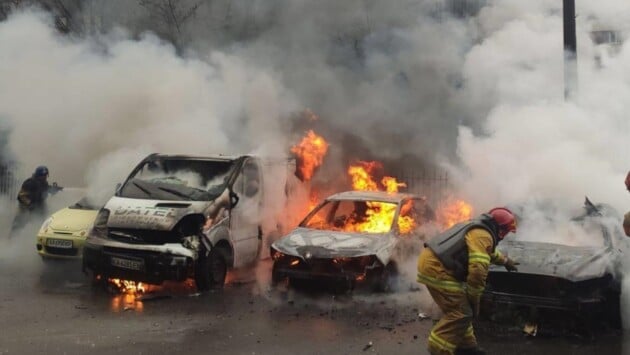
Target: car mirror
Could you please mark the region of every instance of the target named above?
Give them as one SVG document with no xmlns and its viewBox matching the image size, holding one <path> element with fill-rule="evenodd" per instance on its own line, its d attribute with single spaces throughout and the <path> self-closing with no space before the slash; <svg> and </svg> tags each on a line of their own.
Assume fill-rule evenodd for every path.
<svg viewBox="0 0 630 355">
<path fill-rule="evenodd" d="M 232 191 L 230 191 L 230 202 L 231 208 L 233 208 L 238 204 L 239 200 L 239 198 L 237 194 Z"/>
</svg>

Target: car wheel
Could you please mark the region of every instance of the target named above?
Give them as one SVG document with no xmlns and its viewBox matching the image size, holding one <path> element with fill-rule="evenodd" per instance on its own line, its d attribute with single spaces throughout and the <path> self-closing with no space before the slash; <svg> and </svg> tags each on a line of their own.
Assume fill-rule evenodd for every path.
<svg viewBox="0 0 630 355">
<path fill-rule="evenodd" d="M 390 263 L 382 269 L 381 272 L 375 275 L 374 284 L 374 291 L 379 292 L 392 292 L 392 282 L 397 274 L 396 266 L 392 263 Z"/>
<path fill-rule="evenodd" d="M 206 291 L 215 288 L 223 287 L 226 278 L 227 270 L 227 263 L 224 254 L 217 248 L 213 248 L 208 255 L 200 258 L 197 262 L 195 269 L 195 281 L 198 291 Z"/>
</svg>

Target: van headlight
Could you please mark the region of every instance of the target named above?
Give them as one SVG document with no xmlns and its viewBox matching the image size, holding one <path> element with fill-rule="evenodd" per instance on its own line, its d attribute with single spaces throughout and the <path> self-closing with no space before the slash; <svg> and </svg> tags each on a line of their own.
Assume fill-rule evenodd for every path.
<svg viewBox="0 0 630 355">
<path fill-rule="evenodd" d="M 98 213 L 96 217 L 93 225 L 92 230 L 96 235 L 103 237 L 107 236 L 108 231 L 107 224 L 108 219 L 110 214 L 110 210 L 103 208 L 101 208 Z"/>
</svg>

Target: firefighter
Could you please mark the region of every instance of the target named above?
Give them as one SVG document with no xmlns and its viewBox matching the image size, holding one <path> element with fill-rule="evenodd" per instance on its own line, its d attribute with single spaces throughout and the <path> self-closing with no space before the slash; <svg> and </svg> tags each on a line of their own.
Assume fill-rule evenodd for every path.
<svg viewBox="0 0 630 355">
<path fill-rule="evenodd" d="M 495 249 L 498 243 L 510 232 L 516 232 L 516 220 L 514 214 L 506 208 L 498 207 L 470 221 L 457 224 L 427 242 L 418 259 L 418 268 L 417 281 L 426 285 L 427 289 L 444 314 L 431 330 L 428 340 L 428 349 L 431 354 L 486 354 L 478 347 L 471 320 L 479 315 L 480 297 L 484 290 L 490 263 L 502 265 L 509 271 L 517 271 L 517 263 L 505 256 Z"/>
<path fill-rule="evenodd" d="M 32 214 L 45 214 L 45 201 L 49 194 L 53 194 L 63 189 L 55 183 L 51 186 L 48 182 L 49 171 L 46 166 L 38 166 L 30 178 L 26 179 L 23 183 L 17 197 L 19 207 L 18 212 L 13 222 L 12 230 L 22 228 L 28 221 Z"/>
</svg>

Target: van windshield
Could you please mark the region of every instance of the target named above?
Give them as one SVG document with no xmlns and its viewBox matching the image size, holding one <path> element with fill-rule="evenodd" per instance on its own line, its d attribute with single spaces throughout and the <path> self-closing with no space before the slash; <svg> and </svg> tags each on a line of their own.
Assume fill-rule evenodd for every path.
<svg viewBox="0 0 630 355">
<path fill-rule="evenodd" d="M 120 196 L 130 198 L 164 200 L 209 201 L 218 197 L 225 190 L 227 180 L 235 164 L 234 160 L 203 160 L 164 158 L 145 162 L 120 190 Z"/>
</svg>

